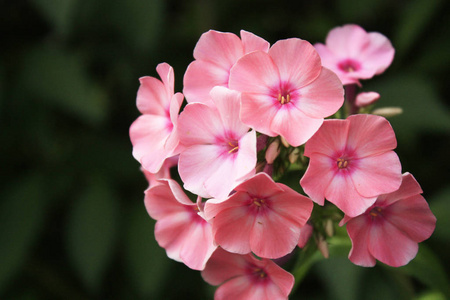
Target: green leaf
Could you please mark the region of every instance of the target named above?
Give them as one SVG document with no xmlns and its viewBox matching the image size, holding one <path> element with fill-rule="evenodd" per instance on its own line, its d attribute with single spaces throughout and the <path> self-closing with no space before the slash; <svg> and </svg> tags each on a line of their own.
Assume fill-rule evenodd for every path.
<svg viewBox="0 0 450 300">
<path fill-rule="evenodd" d="M 447 298 L 442 293 L 434 291 L 430 292 L 427 292 L 415 298 L 415 300 L 446 300 Z"/>
<path fill-rule="evenodd" d="M 426 28 L 433 20 L 434 15 L 440 12 L 441 5 L 446 2 L 442 0 L 416 0 L 407 2 L 408 6 L 404 9 L 400 15 L 399 25 L 393 40 L 394 45 L 398 54 L 401 55 L 410 50 L 414 43 L 419 39 Z"/>
<path fill-rule="evenodd" d="M 437 219 L 436 228 L 433 234 L 433 238 L 440 240 L 445 244 L 448 245 L 450 244 L 450 200 L 449 202 L 450 196 L 450 187 L 447 187 L 432 198 L 430 200 L 430 207 Z"/>
<path fill-rule="evenodd" d="M 25 262 L 33 244 L 37 239 L 44 223 L 47 200 L 43 187 L 43 182 L 41 174 L 35 174 L 22 178 L 14 183 L 6 190 L 2 192 L 0 206 L 0 266 L 0 292 L 4 290 L 11 279 L 18 273 Z"/>
<path fill-rule="evenodd" d="M 423 244 L 421 244 L 417 256 L 407 265 L 397 269 L 409 275 L 414 277 L 426 285 L 434 289 L 441 291 L 448 298 L 450 298 L 450 286 L 447 275 L 441 263 L 435 254 L 428 248 Z"/>
<path fill-rule="evenodd" d="M 55 28 L 57 33 L 63 36 L 67 35 L 70 31 L 73 20 L 73 15 L 74 9 L 76 5 L 77 0 L 32 0 L 36 7 L 44 16 Z"/>
<path fill-rule="evenodd" d="M 138 201 L 131 209 L 129 214 L 126 240 L 125 257 L 126 269 L 132 285 L 142 297 L 152 299 L 158 299 L 158 291 L 160 291 L 162 285 L 166 280 L 169 274 L 170 259 L 166 255 L 165 250 L 159 247 L 154 236 L 154 227 L 155 221 L 150 218 L 145 209 L 143 202 Z"/>
<path fill-rule="evenodd" d="M 119 204 L 110 185 L 99 179 L 94 179 L 86 188 L 79 199 L 75 202 L 69 217 L 66 238 L 67 236 L 66 245 L 70 260 L 73 266 L 78 273 L 86 287 L 94 292 L 99 290 L 105 270 L 112 256 L 117 235 L 119 215 Z"/>
<path fill-rule="evenodd" d="M 97 124 L 103 122 L 107 115 L 107 100 L 105 92 L 91 80 L 84 63 L 80 56 L 55 48 L 45 46 L 32 49 L 25 58 L 23 64 L 23 68 L 18 81 L 20 84 L 17 89 L 25 99 L 37 99 L 48 105 L 63 110 L 67 113 L 81 120 L 90 124 Z"/>
</svg>

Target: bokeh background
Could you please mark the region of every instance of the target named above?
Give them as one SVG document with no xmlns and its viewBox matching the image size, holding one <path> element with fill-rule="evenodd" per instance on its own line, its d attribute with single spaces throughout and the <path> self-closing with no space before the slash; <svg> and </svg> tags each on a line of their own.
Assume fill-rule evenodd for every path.
<svg viewBox="0 0 450 300">
<path fill-rule="evenodd" d="M 199 273 L 167 258 L 164 251 L 157 246 L 153 234 L 154 221 L 149 218 L 143 205 L 143 192 L 147 184 L 131 154 L 132 147 L 128 137 L 128 127 L 140 115 L 134 104 L 140 76 L 157 76 L 155 68 L 158 63 L 167 62 L 175 68 L 176 91 L 182 91 L 182 78 L 200 34 L 210 29 L 238 33 L 242 29 L 250 31 L 273 43 L 282 38 L 299 37 L 312 43 L 324 42 L 327 32 L 334 27 L 350 23 L 357 23 L 367 30 L 381 32 L 391 40 L 396 50 L 394 62 L 384 74 L 362 84 L 365 91 L 377 91 L 382 95 L 377 107 L 402 106 L 405 114 L 390 119 L 398 137 L 398 153 L 405 171 L 411 172 L 421 184 L 426 198 L 438 220 L 435 234 L 421 245 L 418 257 L 408 266 L 396 270 L 380 264 L 370 269 L 353 266 L 346 257 L 349 252 L 336 253 L 329 259 L 316 262 L 290 299 L 450 299 L 448 276 L 450 269 L 450 188 L 449 182 L 450 156 L 450 2 L 445 0 L 369 0 L 305 1 L 195 0 L 191 1 L 159 0 L 84 1 L 80 0 L 0 0 L 0 7 L 0 270 L 0 299 L 212 299 L 214 289 L 203 282 Z"/>
</svg>

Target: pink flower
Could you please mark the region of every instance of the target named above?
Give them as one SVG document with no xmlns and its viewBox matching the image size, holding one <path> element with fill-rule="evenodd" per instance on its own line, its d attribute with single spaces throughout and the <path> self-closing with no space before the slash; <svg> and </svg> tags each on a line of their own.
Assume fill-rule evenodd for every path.
<svg viewBox="0 0 450 300">
<path fill-rule="evenodd" d="M 347 230 L 352 242 L 352 248 L 348 258 L 354 263 L 361 266 L 374 266 L 376 259 L 390 266 L 397 267 L 405 265 L 416 256 L 418 249 L 418 243 L 423 241 L 430 237 L 435 228 L 436 220 L 424 198 L 420 195 L 422 191 L 419 184 L 411 174 L 405 173 L 400 187 L 397 191 L 379 196 L 374 204 L 361 215 L 353 218 L 346 215 L 340 225 L 347 223 Z"/>
<path fill-rule="evenodd" d="M 186 189 L 204 198 L 214 197 L 221 199 L 226 198 L 235 186 L 253 174 L 256 163 L 256 131 L 249 131 L 249 127 L 243 124 L 239 119 L 240 99 L 239 93 L 223 87 L 216 87 L 211 91 L 212 105 L 207 105 L 200 103 L 189 103 L 179 117 L 179 131 L 180 141 L 186 149 L 180 154 L 179 163 L 179 173 Z"/>
<path fill-rule="evenodd" d="M 324 198 L 335 204 L 346 214 L 353 217 L 362 213 L 375 202 L 377 196 L 384 193 L 388 193 L 397 190 L 401 183 L 401 165 L 398 157 L 393 150 L 397 144 L 394 132 L 389 122 L 383 117 L 363 114 L 350 116 L 345 120 L 326 120 L 318 132 L 306 143 L 304 155 L 311 158 L 306 172 L 300 183 L 306 194 L 310 196 L 312 200 L 320 205 L 324 205 Z"/>
<path fill-rule="evenodd" d="M 153 77 L 144 77 L 140 78 L 141 85 L 138 91 L 137 98 L 137 106 L 142 115 L 130 126 L 130 138 L 133 145 L 133 156 L 142 164 L 143 168 L 152 173 L 157 173 L 160 169 L 165 159 L 177 154 L 177 147 L 179 142 L 176 129 L 178 113 L 183 100 L 183 95 L 179 93 L 174 94 L 174 75 L 172 67 L 165 63 L 162 63 L 157 66 L 157 71 L 161 78 L 162 82 Z"/>
<path fill-rule="evenodd" d="M 268 259 L 257 260 L 252 254 L 242 255 L 230 253 L 220 248 L 218 248 L 211 257 L 201 274 L 204 280 L 212 285 L 222 285 L 215 291 L 214 300 L 226 300 L 230 299 L 237 300 L 278 300 L 287 299 L 293 287 L 294 282 L 294 278 L 291 274 L 284 270 L 272 261 Z"/>
<path fill-rule="evenodd" d="M 322 67 L 319 55 L 311 44 L 303 40 L 293 38 L 279 41 L 272 46 L 268 53 L 257 51 L 248 54 L 239 59 L 231 70 L 229 82 L 230 88 L 242 92 L 242 100 L 241 117 L 243 122 L 258 131 L 270 136 L 280 135 L 286 139 L 288 143 L 294 146 L 298 146 L 304 143 L 316 132 L 323 122 L 324 117 L 332 115 L 340 108 L 344 101 L 342 84 L 334 73 Z"/>
<path fill-rule="evenodd" d="M 202 270 L 216 247 L 214 243 L 210 224 L 198 214 L 199 210 L 198 206 L 187 197 L 177 182 L 168 178 L 167 180 L 160 180 L 158 184 L 151 187 L 145 191 L 145 206 L 150 216 L 157 221 L 155 227 L 155 237 L 159 245 L 166 250 L 167 255 L 172 259 L 185 263 L 189 267 L 196 270 Z"/>
<path fill-rule="evenodd" d="M 241 56 L 247 53 L 258 50 L 267 52 L 270 46 L 268 42 L 261 38 L 247 31 L 241 30 L 241 39 L 233 33 L 226 33 L 210 30 L 201 36 L 194 50 L 194 56 L 195 60 L 187 68 L 184 78 L 184 93 L 188 102 L 199 102 L 206 103 L 210 101 L 210 90 L 215 86 L 219 86 L 228 87 L 229 73 L 231 68 Z"/>
<path fill-rule="evenodd" d="M 283 184 L 274 182 L 266 173 L 259 173 L 235 188 L 236 192 L 224 201 L 212 199 L 207 201 L 205 205 L 205 216 L 211 222 L 216 243 L 229 252 L 244 254 L 254 252 L 257 256 L 267 258 L 279 258 L 291 252 L 299 242 L 301 229 L 310 217 L 313 206 L 312 201 Z"/>
<path fill-rule="evenodd" d="M 383 73 L 391 63 L 393 59 L 395 51 L 390 42 L 385 36 L 377 32 L 373 32 L 367 33 L 364 29 L 357 25 L 346 25 L 341 27 L 337 27 L 330 31 L 326 39 L 326 45 L 318 43 L 313 45 L 319 53 L 322 60 L 322 64 L 336 73 L 339 77 L 344 85 L 358 83 L 360 79 L 369 79 L 376 75 Z"/>
<path fill-rule="evenodd" d="M 148 171 L 141 167 L 141 171 L 142 171 L 149 184 L 149 187 L 154 185 L 159 184 L 158 180 L 163 179 L 170 179 L 171 177 L 170 173 L 170 169 L 178 164 L 178 155 L 169 158 L 165 160 L 162 166 L 158 172 L 156 173 L 151 173 Z"/>
</svg>

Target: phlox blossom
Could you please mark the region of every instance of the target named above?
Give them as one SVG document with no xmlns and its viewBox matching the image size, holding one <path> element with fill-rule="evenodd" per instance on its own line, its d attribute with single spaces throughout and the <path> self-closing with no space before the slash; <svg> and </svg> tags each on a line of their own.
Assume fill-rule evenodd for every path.
<svg viewBox="0 0 450 300">
<path fill-rule="evenodd" d="M 342 84 L 336 75 L 328 69 L 322 67 L 319 55 L 309 42 L 295 38 L 278 41 L 269 49 L 268 53 L 261 51 L 254 51 L 240 58 L 230 70 L 229 88 L 242 92 L 241 118 L 243 122 L 256 130 L 270 136 L 282 135 L 290 145 L 298 146 L 304 143 L 316 132 L 323 122 L 324 118 L 333 114 L 342 106 L 344 99 L 344 92 Z"/>
<path fill-rule="evenodd" d="M 230 299 L 237 300 L 280 300 L 287 299 L 294 285 L 294 279 L 293 275 L 284 270 L 271 260 L 263 258 L 260 261 L 250 254 L 244 255 L 229 253 L 219 247 L 213 254 L 201 274 L 204 280 L 212 285 L 222 285 L 215 291 L 214 300 L 226 300 Z"/>
<path fill-rule="evenodd" d="M 215 242 L 227 251 L 242 254 L 252 252 L 261 257 L 274 259 L 289 254 L 298 245 L 301 230 L 311 215 L 313 204 L 310 199 L 300 194 L 283 184 L 274 182 L 266 173 L 258 173 L 235 188 L 235 192 L 227 200 L 219 200 L 211 199 L 206 202 L 204 212 L 207 219 L 211 221 Z"/>
<path fill-rule="evenodd" d="M 166 250 L 167 255 L 172 259 L 182 262 L 192 269 L 201 270 L 204 268 L 207 261 L 216 248 L 213 241 L 212 230 L 210 225 L 199 213 L 199 207 L 187 197 L 177 182 L 171 179 L 160 180 L 160 181 L 145 191 L 145 206 L 150 216 L 157 221 L 155 227 L 155 237 L 159 245 Z"/>
<path fill-rule="evenodd" d="M 163 81 L 148 76 L 140 78 L 140 87 L 137 94 L 137 107 L 142 114 L 138 119 L 134 121 L 130 128 L 130 138 L 133 145 L 133 155 L 142 165 L 144 169 L 151 173 L 157 173 L 160 169 L 166 159 L 177 154 L 179 141 L 176 128 L 178 115 L 179 110 L 183 101 L 183 95 L 179 93 L 174 94 L 174 73 L 173 68 L 166 63 L 162 63 L 157 66 L 157 71 Z"/>
<path fill-rule="evenodd" d="M 358 83 L 360 79 L 369 79 L 376 75 L 383 73 L 391 63 L 393 59 L 395 51 L 389 40 L 383 35 L 377 32 L 373 32 L 367 33 L 364 29 L 357 25 L 350 24 L 341 27 L 337 27 L 331 30 L 327 36 L 325 45 L 320 43 L 314 45 L 321 57 L 323 66 L 327 67 L 338 75 L 344 85 Z"/>
<path fill-rule="evenodd" d="M 306 194 L 310 196 L 312 200 L 320 205 L 324 205 L 324 198 L 338 206 L 345 214 L 353 217 L 362 213 L 375 202 L 377 195 L 392 192 L 398 189 L 401 183 L 401 166 L 398 156 L 393 150 L 397 144 L 394 132 L 390 124 L 385 118 L 373 115 L 362 114 L 349 116 L 346 120 L 326 120 L 317 133 L 306 143 L 304 155 L 310 158 L 309 166 L 300 182 Z"/>
<path fill-rule="evenodd" d="M 184 188 L 202 197 L 207 198 L 213 197 L 223 199 L 227 197 L 234 187 L 247 178 L 254 174 L 254 170 L 256 163 L 256 132 L 240 121 L 239 117 L 240 105 L 240 93 L 218 86 L 211 91 L 212 103 L 208 105 L 201 103 L 191 103 L 186 106 L 179 118 L 179 131 L 180 143 L 186 148 L 180 153 L 178 169 L 180 176 L 184 183 Z"/>
<path fill-rule="evenodd" d="M 415 257 L 418 251 L 418 243 L 430 237 L 435 228 L 436 220 L 426 201 L 421 195 L 422 191 L 419 184 L 411 174 L 405 173 L 400 187 L 397 191 L 379 196 L 374 204 L 362 214 L 354 218 L 345 216 L 340 225 L 347 223 L 346 227 L 352 243 L 352 248 L 348 258 L 355 264 L 368 267 L 375 265 L 376 259 L 390 266 L 397 267 L 405 265 Z"/>
<path fill-rule="evenodd" d="M 194 50 L 194 56 L 195 60 L 189 65 L 184 76 L 184 88 L 183 92 L 188 102 L 199 102 L 206 103 L 210 101 L 210 90 L 215 86 L 219 86 L 228 87 L 229 75 L 231 67 L 235 64 L 237 60 L 245 54 L 253 51 L 258 50 L 267 52 L 270 46 L 268 42 L 261 38 L 247 31 L 241 30 L 241 39 L 233 33 L 227 33 L 211 30 L 201 36 Z"/>
</svg>

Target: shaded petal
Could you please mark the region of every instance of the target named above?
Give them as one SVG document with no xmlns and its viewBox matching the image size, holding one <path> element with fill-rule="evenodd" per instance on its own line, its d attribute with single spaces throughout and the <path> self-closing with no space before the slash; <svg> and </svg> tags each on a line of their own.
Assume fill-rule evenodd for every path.
<svg viewBox="0 0 450 300">
<path fill-rule="evenodd" d="M 261 51 L 255 51 L 241 57 L 231 69 L 230 74 L 229 85 L 230 89 L 236 90 L 241 92 L 250 93 L 264 94 L 268 95 L 272 93 L 272 89 L 279 87 L 280 81 L 280 76 L 277 67 L 270 56 L 266 53 Z M 277 96 L 275 95 L 275 101 Z"/>
<path fill-rule="evenodd" d="M 385 71 L 387 67 L 389 67 L 392 62 L 394 57 L 395 51 L 390 41 L 383 35 L 377 32 L 369 32 L 368 36 L 370 40 L 370 45 L 361 51 L 360 56 L 361 61 L 363 61 L 364 67 L 370 69 L 375 70 L 375 74 L 380 74 Z"/>
<path fill-rule="evenodd" d="M 213 232 L 216 243 L 229 252 L 244 254 L 251 252 L 250 242 L 250 236 L 253 225 L 255 221 L 255 215 L 250 212 L 248 206 L 241 206 L 239 207 L 234 207 L 226 209 L 220 212 L 213 220 L 212 227 L 213 225 Z"/>
<path fill-rule="evenodd" d="M 312 45 L 307 41 L 296 38 L 287 39 L 278 41 L 270 48 L 269 53 L 278 68 L 280 75 L 281 82 L 289 82 L 296 88 L 301 88 L 309 84 L 318 77 L 322 69 L 321 62 L 319 55 Z"/>
<path fill-rule="evenodd" d="M 206 201 L 204 209 L 205 217 L 209 220 L 214 218 L 218 214 L 222 211 L 230 208 L 239 207 L 245 205 L 249 199 L 250 196 L 245 192 L 238 191 L 232 195 L 227 199 L 223 200 L 215 199 L 210 199 Z"/>
<path fill-rule="evenodd" d="M 189 232 L 186 236 L 185 242 L 180 251 L 180 257 L 187 266 L 192 269 L 197 270 L 203 270 L 208 260 L 217 247 L 214 244 L 211 225 L 202 219 L 198 216 L 199 220 L 193 220 L 189 226 Z"/>
<path fill-rule="evenodd" d="M 337 55 L 343 57 L 357 58 L 360 53 L 362 49 L 364 49 L 369 46 L 370 41 L 369 37 L 367 33 L 364 29 L 357 25 L 350 24 L 341 27 L 337 27 L 331 30 L 328 34 L 326 38 L 326 43 L 327 47 Z"/>
<path fill-rule="evenodd" d="M 174 71 L 172 67 L 169 64 L 165 63 L 160 63 L 156 68 L 157 71 L 163 83 L 166 90 L 166 95 L 170 96 L 174 94 L 174 80 L 175 82 L 174 75 Z"/>
<path fill-rule="evenodd" d="M 412 240 L 396 227 L 379 215 L 379 216 L 374 219 L 370 235 L 368 246 L 371 253 L 375 258 L 384 263 L 393 267 L 397 267 L 405 265 L 415 257 L 418 251 L 418 243 Z"/>
<path fill-rule="evenodd" d="M 356 151 L 359 158 L 379 154 L 394 149 L 397 145 L 396 137 L 391 125 L 384 117 L 367 114 L 361 114 L 359 115 L 350 115 L 347 119 L 350 123 L 347 141 L 348 149 Z"/>
<path fill-rule="evenodd" d="M 368 247 L 369 243 L 371 224 L 370 218 L 366 215 L 362 215 L 348 221 L 346 229 L 347 227 L 348 234 L 352 242 L 352 247 L 348 257 L 350 261 L 357 265 L 367 267 L 373 267 L 377 261 L 375 259 L 369 251 Z"/>
<path fill-rule="evenodd" d="M 351 170 L 350 175 L 354 185 L 359 194 L 365 197 L 373 197 L 390 192 L 395 191 L 399 188 L 402 180 L 401 171 L 401 164 L 397 155 L 394 151 L 387 151 L 389 152 L 374 156 L 369 156 L 355 161 L 356 167 Z M 352 162 L 349 163 L 351 166 Z"/>
<path fill-rule="evenodd" d="M 173 155 L 173 149 L 166 149 L 165 147 L 166 141 L 172 131 L 170 120 L 166 117 L 154 115 L 142 115 L 137 119 L 136 119 L 130 127 L 130 139 L 133 145 L 133 151 L 132 153 L 135 159 L 141 163 L 145 169 L 152 173 L 157 173 L 161 167 L 165 159 Z"/>
<path fill-rule="evenodd" d="M 188 103 L 196 102 L 207 103 L 210 101 L 210 91 L 215 86 L 221 86 L 228 87 L 229 70 L 208 61 L 197 60 L 189 64 L 184 76 L 184 86 L 183 91 Z"/>
<path fill-rule="evenodd" d="M 325 196 L 329 201 L 333 203 L 346 214 L 352 217 L 354 217 L 365 212 L 375 201 L 377 197 L 372 197 L 372 198 L 361 196 L 356 189 L 352 181 L 352 178 L 347 174 L 345 169 L 342 169 L 336 174 L 330 182 L 325 192 Z"/>
<path fill-rule="evenodd" d="M 290 103 L 282 105 L 272 120 L 270 126 L 270 130 L 279 134 L 286 139 L 289 144 L 296 147 L 303 144 L 313 136 L 321 126 L 323 122 L 322 118 L 318 119 L 309 117 Z"/>
<path fill-rule="evenodd" d="M 207 263 L 205 269 L 201 273 L 202 278 L 208 283 L 212 285 L 218 285 L 222 283 L 231 278 L 245 274 L 245 269 L 248 264 L 246 257 L 242 255 L 231 253 L 226 251 L 221 248 L 217 248 Z"/>
<path fill-rule="evenodd" d="M 435 229 L 436 222 L 436 218 L 431 211 L 425 199 L 420 195 L 415 195 L 398 201 L 383 209 L 383 214 L 387 221 L 391 223 L 411 239 L 416 242 L 421 242 L 429 238 Z"/>
<path fill-rule="evenodd" d="M 232 33 L 227 33 L 210 30 L 201 36 L 194 50 L 194 58 L 197 60 L 203 60 L 211 62 L 220 66 L 225 69 L 229 70 L 234 63 L 244 54 L 243 51 L 242 43 L 238 36 Z"/>
<path fill-rule="evenodd" d="M 398 190 L 383 196 L 382 197 L 383 200 L 381 201 L 380 196 L 376 203 L 381 202 L 383 203 L 380 203 L 384 206 L 390 205 L 399 200 L 407 198 L 416 195 L 422 194 L 423 192 L 419 184 L 413 176 L 413 175 L 406 171 L 402 176 L 402 181 L 401 185 Z"/>
<path fill-rule="evenodd" d="M 300 183 L 301 186 L 307 195 L 316 203 L 320 205 L 324 205 L 325 192 L 335 175 L 335 173 L 331 167 L 331 165 L 336 162 L 331 158 L 327 156 L 317 153 L 312 153 L 310 161 L 308 167 L 303 177 L 301 178 Z"/>
<path fill-rule="evenodd" d="M 258 173 L 251 178 L 241 184 L 234 189 L 238 192 L 244 192 L 253 196 L 264 198 L 270 197 L 274 195 L 284 191 L 279 184 L 275 183 L 271 177 L 265 173 Z"/>
<path fill-rule="evenodd" d="M 349 126 L 349 122 L 345 120 L 325 120 L 321 127 L 305 145 L 305 150 L 304 155 L 310 158 L 313 153 L 321 153 L 331 157 L 339 156 L 343 153 L 346 146 L 347 136 Z M 333 163 L 337 163 L 334 160 Z"/>
<path fill-rule="evenodd" d="M 269 286 L 276 286 L 280 291 L 282 296 L 284 296 L 286 300 L 291 291 L 293 287 L 294 283 L 294 276 L 280 267 L 272 261 L 268 261 L 264 269 L 269 275 L 270 279 L 274 284 Z M 267 298 L 270 299 L 278 299 L 279 297 Z"/>
<path fill-rule="evenodd" d="M 143 114 L 152 114 L 162 116 L 166 116 L 166 110 L 169 105 L 170 100 L 173 94 L 168 94 L 166 89 L 163 83 L 159 80 L 153 77 L 146 76 L 139 78 L 140 86 L 137 93 L 136 104 L 139 111 Z"/>
<path fill-rule="evenodd" d="M 261 51 L 268 52 L 270 46 L 269 42 L 268 42 L 260 37 L 250 32 L 241 29 L 240 34 L 245 55 L 246 54 L 255 51 Z"/>
<path fill-rule="evenodd" d="M 274 98 L 268 95 L 258 94 L 251 94 L 243 93 L 241 97 L 241 121 L 251 127 L 257 131 L 270 136 L 276 136 L 279 134 L 274 132 L 270 129 L 271 120 L 277 115 L 279 103 Z"/>
<path fill-rule="evenodd" d="M 300 98 L 296 105 L 300 110 L 308 116 L 314 118 L 322 118 L 327 117 L 335 113 L 342 105 L 344 101 L 344 90 L 341 82 L 335 73 L 323 67 L 320 75 L 314 81 L 300 89 Z"/>
<path fill-rule="evenodd" d="M 297 246 L 301 248 L 305 247 L 312 235 L 314 229 L 313 226 L 308 223 L 300 229 L 300 237 Z"/>
<path fill-rule="evenodd" d="M 249 279 L 245 276 L 240 276 L 230 280 L 226 282 L 217 289 L 214 295 L 214 300 L 226 300 L 230 299 L 237 300 L 256 300 L 259 298 L 255 298 L 257 292 L 260 296 L 264 295 L 263 291 L 259 291 L 263 287 L 256 285 L 252 284 Z"/>
<path fill-rule="evenodd" d="M 283 187 L 284 192 L 271 196 L 273 203 L 272 209 L 278 214 L 283 217 L 290 220 L 294 223 L 297 223 L 300 227 L 304 226 L 310 217 L 313 208 L 313 204 L 312 200 L 298 193 L 289 187 L 283 184 L 279 183 L 277 184 Z"/>
<path fill-rule="evenodd" d="M 300 237 L 300 225 L 296 222 L 295 222 L 278 214 L 273 209 L 264 209 L 264 211 L 259 211 L 254 223 L 250 236 L 250 246 L 252 251 L 258 256 L 272 259 L 279 258 L 293 251 L 297 244 Z M 276 206 L 277 202 L 272 204 Z"/>
</svg>

